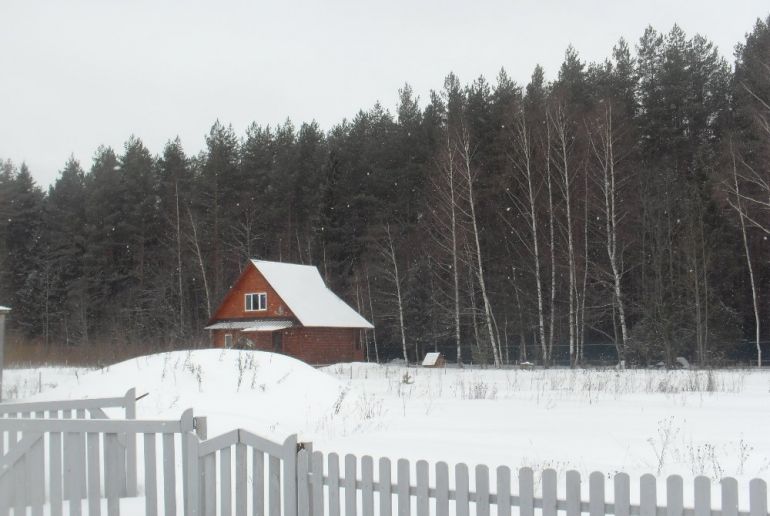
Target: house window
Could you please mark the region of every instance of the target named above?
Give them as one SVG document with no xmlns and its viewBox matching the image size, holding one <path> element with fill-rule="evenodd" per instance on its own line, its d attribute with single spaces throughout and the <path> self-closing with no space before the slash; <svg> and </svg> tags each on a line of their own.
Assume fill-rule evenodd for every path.
<svg viewBox="0 0 770 516">
<path fill-rule="evenodd" d="M 232 334 L 225 334 L 224 337 L 224 347 L 227 348 L 232 348 L 233 337 Z"/>
<path fill-rule="evenodd" d="M 245 311 L 263 311 L 267 309 L 267 293 L 250 293 L 245 295 Z"/>
</svg>

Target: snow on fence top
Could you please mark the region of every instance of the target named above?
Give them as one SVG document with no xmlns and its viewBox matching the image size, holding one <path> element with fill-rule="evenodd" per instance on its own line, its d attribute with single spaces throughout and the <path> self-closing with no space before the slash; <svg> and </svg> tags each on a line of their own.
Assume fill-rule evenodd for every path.
<svg viewBox="0 0 770 516">
<path fill-rule="evenodd" d="M 316 267 L 310 266 L 258 260 L 252 260 L 252 263 L 288 306 L 304 327 L 331 327 L 372 329 L 372 325 L 326 287 L 321 276 Z"/>
</svg>

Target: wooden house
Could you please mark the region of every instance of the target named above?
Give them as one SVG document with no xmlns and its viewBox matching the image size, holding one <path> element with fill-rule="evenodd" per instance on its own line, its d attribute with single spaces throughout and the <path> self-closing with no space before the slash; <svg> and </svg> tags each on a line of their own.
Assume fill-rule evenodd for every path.
<svg viewBox="0 0 770 516">
<path fill-rule="evenodd" d="M 373 328 L 370 323 L 327 288 L 316 267 L 258 260 L 251 260 L 225 297 L 206 327 L 212 334 L 213 346 L 264 350 L 287 354 L 311 364 L 328 364 L 340 362 L 360 361 L 364 359 L 364 351 L 361 344 L 361 331 Z"/>
</svg>

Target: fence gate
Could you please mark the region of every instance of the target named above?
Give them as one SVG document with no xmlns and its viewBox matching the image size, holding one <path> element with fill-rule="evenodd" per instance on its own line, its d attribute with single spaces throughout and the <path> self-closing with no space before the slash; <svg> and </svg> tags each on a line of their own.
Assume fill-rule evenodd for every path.
<svg viewBox="0 0 770 516">
<path fill-rule="evenodd" d="M 201 514 L 208 516 L 217 514 L 217 506 L 221 515 L 240 515 L 255 514 L 271 516 L 297 516 L 297 479 L 296 472 L 297 442 L 296 435 L 289 436 L 283 443 L 275 443 L 247 431 L 238 429 L 204 441 L 192 439 L 188 442 L 188 452 L 197 453 L 199 483 L 192 488 L 198 490 Z M 155 514 L 148 511 L 148 516 Z"/>
</svg>

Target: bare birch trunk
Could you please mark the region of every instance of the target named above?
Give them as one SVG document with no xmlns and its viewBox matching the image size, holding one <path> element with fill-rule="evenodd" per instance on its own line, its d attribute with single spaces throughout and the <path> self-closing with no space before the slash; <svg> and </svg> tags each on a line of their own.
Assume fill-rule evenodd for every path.
<svg viewBox="0 0 770 516">
<path fill-rule="evenodd" d="M 525 120 L 522 115 L 519 120 L 517 131 L 517 138 L 524 162 L 518 167 L 525 177 L 528 197 L 528 205 L 523 214 L 529 222 L 532 241 L 532 251 L 535 268 L 536 289 L 538 308 L 538 327 L 541 346 L 545 352 L 546 343 L 544 313 L 544 306 L 538 231 L 537 210 L 535 190 L 533 184 L 533 179 L 530 142 Z M 516 294 L 518 301 L 518 288 Z M 526 360 L 526 350 L 524 356 Z"/>
<path fill-rule="evenodd" d="M 741 205 L 741 197 L 739 185 L 735 153 L 731 143 L 730 147 L 732 160 L 733 186 L 735 190 L 736 202 L 733 206 L 738 214 L 749 276 L 752 295 L 752 299 L 755 321 L 755 339 L 757 355 L 757 367 L 762 367 L 762 351 L 760 345 L 760 324 L 758 300 L 758 296 L 752 262 L 745 221 L 745 214 Z"/>
<path fill-rule="evenodd" d="M 461 333 L 459 275 L 458 260 L 457 207 L 457 199 L 455 187 L 454 151 L 447 132 L 446 142 L 447 150 L 447 166 L 445 170 L 446 174 L 447 185 L 449 189 L 451 247 L 452 263 L 454 310 L 454 325 L 455 341 L 457 353 L 457 364 L 461 366 L 462 362 Z"/>
<path fill-rule="evenodd" d="M 604 114 L 604 119 L 599 136 L 599 147 L 593 139 L 591 139 L 592 148 L 602 170 L 601 187 L 604 199 L 604 214 L 606 234 L 606 250 L 612 274 L 614 301 L 617 309 L 621 333 L 622 342 L 616 342 L 616 350 L 619 362 L 624 361 L 626 352 L 629 342 L 629 338 L 625 312 L 625 304 L 622 289 L 622 274 L 619 263 L 617 247 L 618 218 L 616 209 L 617 185 L 615 167 L 616 160 L 614 154 L 614 137 L 611 108 L 607 107 Z"/>
<path fill-rule="evenodd" d="M 175 193 L 176 215 L 176 233 L 177 255 L 177 267 L 179 306 L 179 336 L 183 335 L 184 331 L 184 302 L 183 289 L 182 266 L 182 254 L 181 249 L 182 245 L 181 238 L 181 227 L 179 201 L 178 181 L 175 181 Z"/>
<path fill-rule="evenodd" d="M 518 314 L 520 333 L 519 363 L 527 361 L 527 349 L 525 335 L 525 328 L 523 316 L 523 309 L 520 297 L 520 294 L 516 277 L 516 271 L 515 267 L 512 267 L 512 281 L 518 310 Z M 545 343 L 541 340 L 541 345 Z M 506 330 L 507 328 L 507 321 L 506 323 Z"/>
<path fill-rule="evenodd" d="M 386 227 L 387 244 L 388 246 L 387 250 L 393 270 L 392 275 L 396 291 L 397 304 L 401 339 L 403 356 L 406 363 L 409 363 L 406 341 L 405 334 L 403 304 L 401 290 L 401 281 L 396 258 L 395 251 L 389 224 Z"/>
<path fill-rule="evenodd" d="M 550 272 L 551 278 L 550 293 L 548 345 L 546 350 L 545 344 L 543 344 L 544 364 L 547 367 L 551 362 L 555 331 L 555 322 L 556 312 L 555 308 L 556 290 L 555 244 L 554 216 L 553 195 L 551 169 L 551 147 L 550 124 L 546 123 L 547 128 L 546 143 L 546 175 L 548 198 L 549 234 Z"/>
<path fill-rule="evenodd" d="M 370 313 L 372 327 L 372 338 L 374 347 L 375 357 L 376 362 L 379 363 L 380 362 L 378 350 L 378 346 L 376 336 L 376 332 L 375 315 L 374 313 L 369 275 L 367 269 L 366 274 L 367 288 Z"/>
<path fill-rule="evenodd" d="M 575 255 L 573 233 L 571 188 L 572 180 L 569 159 L 569 150 L 568 137 L 565 116 L 561 109 L 557 109 L 557 119 L 552 121 L 557 134 L 557 139 L 559 158 L 558 168 L 560 173 L 562 192 L 565 202 L 566 225 L 565 230 L 567 234 L 569 282 L 569 307 L 568 314 L 570 367 L 574 367 L 576 363 L 576 278 Z"/>
<path fill-rule="evenodd" d="M 481 291 L 486 325 L 489 339 L 493 355 L 495 367 L 500 367 L 502 363 L 494 328 L 490 303 L 486 287 L 483 268 L 483 259 L 480 244 L 478 226 L 475 211 L 475 197 L 473 191 L 473 177 L 471 165 L 471 153 L 469 137 L 464 129 L 461 149 L 461 153 L 464 163 L 464 171 L 467 184 L 471 227 L 473 231 L 478 280 Z"/>
<path fill-rule="evenodd" d="M 197 227 L 191 212 L 188 207 L 188 214 L 190 219 L 192 231 L 192 241 L 201 272 L 205 295 L 206 296 L 207 316 L 209 319 L 211 316 L 211 307 L 210 294 L 204 262 L 197 235 Z"/>
<path fill-rule="evenodd" d="M 587 286 L 589 271 L 589 205 L 588 182 L 588 175 L 586 171 L 584 175 L 584 258 L 584 265 L 582 287 L 580 298 L 579 341 L 579 348 L 578 359 L 580 363 L 583 363 L 584 357 L 585 335 L 586 301 Z"/>
</svg>

